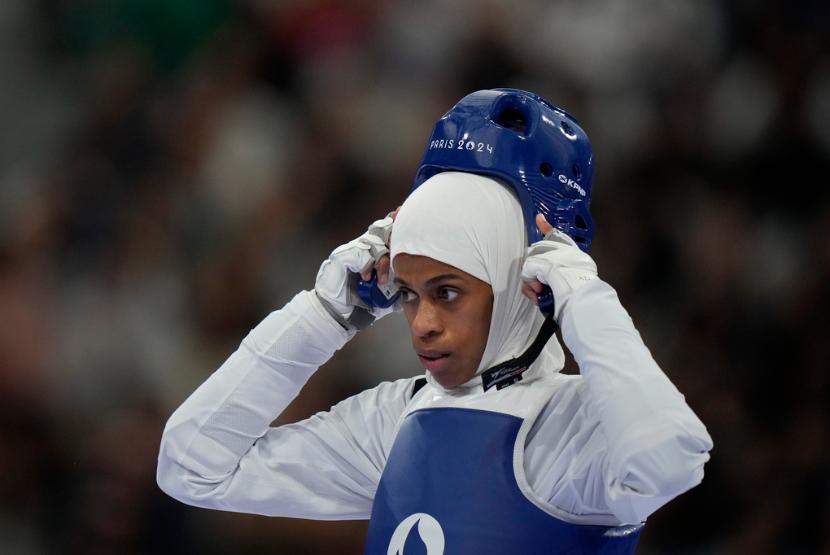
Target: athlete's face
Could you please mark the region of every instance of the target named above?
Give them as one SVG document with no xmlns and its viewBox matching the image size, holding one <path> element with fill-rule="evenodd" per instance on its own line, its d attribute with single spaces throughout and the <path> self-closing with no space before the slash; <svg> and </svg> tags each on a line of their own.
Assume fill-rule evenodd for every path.
<svg viewBox="0 0 830 555">
<path fill-rule="evenodd" d="M 402 292 L 401 303 L 409 325 L 414 349 L 422 364 L 443 387 L 453 387 L 464 383 L 474 376 L 484 352 L 488 336 L 493 303 L 492 289 L 488 284 L 454 267 L 427 257 L 401 253 L 395 257 L 395 279 Z"/>
</svg>

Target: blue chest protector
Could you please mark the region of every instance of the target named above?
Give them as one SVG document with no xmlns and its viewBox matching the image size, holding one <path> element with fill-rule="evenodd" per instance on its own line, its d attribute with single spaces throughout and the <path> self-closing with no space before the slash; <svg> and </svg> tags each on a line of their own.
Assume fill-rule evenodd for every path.
<svg viewBox="0 0 830 555">
<path fill-rule="evenodd" d="M 375 495 L 365 551 L 366 555 L 517 555 L 544 554 L 633 554 L 642 526 L 613 527 L 571 524 L 551 516 L 527 499 L 518 486 L 513 469 L 513 454 L 522 419 L 504 413 L 458 408 L 429 408 L 415 411 L 406 417 L 395 440 Z"/>
</svg>

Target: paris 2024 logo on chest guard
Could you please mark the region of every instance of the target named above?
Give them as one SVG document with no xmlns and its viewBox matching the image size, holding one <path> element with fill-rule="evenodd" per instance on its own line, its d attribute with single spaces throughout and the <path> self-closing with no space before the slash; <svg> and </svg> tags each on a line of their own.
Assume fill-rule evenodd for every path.
<svg viewBox="0 0 830 555">
<path fill-rule="evenodd" d="M 413 529 L 417 526 L 417 531 L 421 540 L 425 546 L 427 555 L 444 555 L 445 541 L 443 531 L 440 525 L 436 519 L 430 515 L 425 513 L 416 513 L 409 516 L 399 524 L 392 535 L 386 555 L 407 555 L 404 552 L 404 547 Z"/>
</svg>

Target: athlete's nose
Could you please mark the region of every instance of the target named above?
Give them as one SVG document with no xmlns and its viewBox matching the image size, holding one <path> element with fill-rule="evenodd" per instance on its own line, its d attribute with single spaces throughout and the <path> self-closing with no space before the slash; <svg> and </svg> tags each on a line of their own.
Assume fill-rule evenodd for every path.
<svg viewBox="0 0 830 555">
<path fill-rule="evenodd" d="M 413 335 L 423 338 L 439 335 L 443 332 L 443 326 L 438 309 L 434 304 L 428 301 L 421 300 L 418 304 L 417 310 L 411 324 L 411 328 Z"/>
</svg>

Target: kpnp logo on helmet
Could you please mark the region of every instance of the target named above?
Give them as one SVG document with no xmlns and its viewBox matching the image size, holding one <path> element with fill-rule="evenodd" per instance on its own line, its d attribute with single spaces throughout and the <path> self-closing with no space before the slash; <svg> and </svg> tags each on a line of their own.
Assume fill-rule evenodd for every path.
<svg viewBox="0 0 830 555">
<path fill-rule="evenodd" d="M 443 555 L 444 552 L 445 542 L 443 531 L 440 525 L 436 519 L 430 515 L 425 513 L 414 513 L 402 521 L 397 527 L 392 535 L 386 555 L 406 555 L 404 552 L 404 547 L 413 529 L 416 525 L 421 540 L 426 547 L 426 551 L 427 555 Z"/>
<path fill-rule="evenodd" d="M 563 174 L 559 174 L 558 177 L 560 183 L 564 184 L 578 191 L 581 196 L 585 197 L 587 193 L 586 193 L 585 189 L 580 186 L 577 182 Z"/>
</svg>

